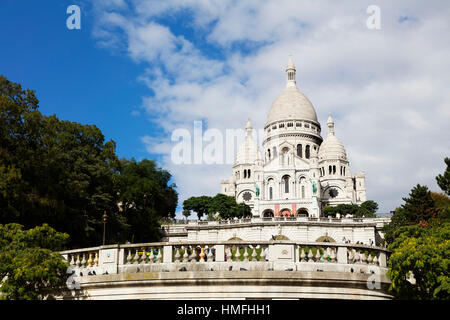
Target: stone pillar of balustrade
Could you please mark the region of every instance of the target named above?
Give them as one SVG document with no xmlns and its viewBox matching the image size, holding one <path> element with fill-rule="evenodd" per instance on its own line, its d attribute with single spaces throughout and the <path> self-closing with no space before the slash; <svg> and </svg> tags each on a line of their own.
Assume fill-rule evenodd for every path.
<svg viewBox="0 0 450 320">
<path fill-rule="evenodd" d="M 121 265 L 124 263 L 120 263 L 120 259 L 122 255 L 122 261 L 123 259 L 123 249 L 120 250 L 120 251 L 116 248 L 101 248 L 100 250 L 99 248 L 98 266 L 105 272 L 106 270 L 109 274 L 113 273 L 117 273 L 117 268 L 118 260 L 119 258 L 119 265 Z"/>
<path fill-rule="evenodd" d="M 337 263 L 346 264 L 348 263 L 347 252 L 347 247 L 338 247 L 337 250 Z"/>
<path fill-rule="evenodd" d="M 269 244 L 269 261 L 286 262 L 295 262 L 297 257 L 297 255 L 295 251 L 296 246 L 297 245 L 293 244 L 273 243 L 275 244 Z"/>
<path fill-rule="evenodd" d="M 378 258 L 378 262 L 380 267 L 387 267 L 387 259 L 386 252 L 382 251 L 381 250 Z"/>
<path fill-rule="evenodd" d="M 215 250 L 215 261 L 218 262 L 224 262 L 225 260 L 225 245 L 223 244 L 218 244 L 214 246 Z"/>
<path fill-rule="evenodd" d="M 163 262 L 166 263 L 172 263 L 173 261 L 173 257 L 172 246 L 170 245 L 165 245 L 163 248 Z"/>
</svg>

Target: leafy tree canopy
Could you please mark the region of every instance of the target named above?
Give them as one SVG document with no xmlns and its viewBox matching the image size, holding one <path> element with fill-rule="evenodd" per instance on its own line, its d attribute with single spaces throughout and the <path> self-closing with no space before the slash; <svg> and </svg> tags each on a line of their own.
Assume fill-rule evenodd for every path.
<svg viewBox="0 0 450 320">
<path fill-rule="evenodd" d="M 444 160 L 444 161 L 447 166 L 446 170 L 445 171 L 442 175 L 440 173 L 436 178 L 436 180 L 438 185 L 446 194 L 450 196 L 450 158 L 446 157 Z"/>
<path fill-rule="evenodd" d="M 211 197 L 207 196 L 202 196 L 198 197 L 191 197 L 187 199 L 183 202 L 183 210 L 187 210 L 196 212 L 199 220 L 204 215 L 208 213 L 208 208 L 210 204 L 211 200 Z"/>
<path fill-rule="evenodd" d="M 395 210 L 390 223 L 383 228 L 383 230 L 387 243 L 392 243 L 397 236 L 404 230 L 399 228 L 403 226 L 412 225 L 421 223 L 422 225 L 427 224 L 429 220 L 437 215 L 438 211 L 436 207 L 431 193 L 426 186 L 421 186 L 419 184 L 411 190 L 408 198 L 403 198 L 405 203 L 400 207 Z"/>
<path fill-rule="evenodd" d="M 42 299 L 47 298 L 51 295 L 57 294 L 64 291 L 67 276 L 66 272 L 68 265 L 62 258 L 60 254 L 53 251 L 62 249 L 68 240 L 69 236 L 64 233 L 60 233 L 45 224 L 28 230 L 23 230 L 22 226 L 18 224 L 8 224 L 4 225 L 0 224 L 0 279 L 4 279 L 0 284 L 0 299 L 15 300 L 23 300 Z"/>
<path fill-rule="evenodd" d="M 403 198 L 404 204 L 395 210 L 390 223 L 384 227 L 385 239 L 393 252 L 389 260 L 389 270 L 388 275 L 392 282 L 390 290 L 400 299 L 441 300 L 450 300 L 449 266 L 450 258 L 450 199 L 446 195 L 430 192 L 426 186 L 418 185 L 411 190 L 408 198 Z M 444 190 L 443 185 L 439 186 Z"/>
<path fill-rule="evenodd" d="M 199 220 L 205 213 L 210 217 L 214 217 L 217 213 L 221 219 L 228 219 L 236 217 L 238 218 L 251 216 L 251 208 L 247 205 L 243 203 L 237 203 L 234 197 L 225 195 L 220 193 L 213 197 L 203 196 L 197 197 L 193 197 L 186 199 L 183 203 L 183 209 L 187 211 L 193 211 L 197 213 Z"/>
<path fill-rule="evenodd" d="M 388 276 L 391 278 L 391 289 L 399 299 L 438 300 L 450 300 L 450 281 L 449 277 L 450 259 L 450 224 L 448 222 L 433 228 L 427 228 L 417 225 L 401 227 L 398 236 L 389 247 L 393 252 L 388 262 L 389 266 Z"/>
<path fill-rule="evenodd" d="M 119 160 L 115 152 L 115 142 L 106 140 L 100 129 L 93 125 L 84 125 L 74 122 L 60 120 L 55 116 L 44 116 L 38 110 L 39 101 L 32 90 L 23 90 L 20 85 L 9 81 L 0 75 L 0 223 L 19 223 L 28 229 L 46 222 L 55 229 L 71 234 L 69 247 L 83 247 L 102 244 L 103 222 L 102 216 L 106 212 L 108 216 L 106 237 L 108 242 L 122 239 L 157 239 L 157 220 L 161 217 L 173 217 L 178 199 L 174 184 L 169 183 L 171 177 L 168 172 L 156 167 L 153 161 Z M 143 195 L 148 195 L 147 206 L 143 206 Z M 123 203 L 122 210 L 118 205 L 119 201 Z"/>
<path fill-rule="evenodd" d="M 159 235 L 158 231 L 159 227 L 158 218 L 174 218 L 178 199 L 178 193 L 174 190 L 175 185 L 170 183 L 171 177 L 170 173 L 165 170 L 156 167 L 154 162 L 145 159 L 138 163 L 133 159 L 129 160 L 123 159 L 120 162 L 119 174 L 115 178 L 118 188 L 119 198 L 120 204 L 119 208 L 121 216 L 125 217 L 126 228 L 125 237 L 133 242 L 146 242 L 159 240 Z"/>
<path fill-rule="evenodd" d="M 364 201 L 361 205 L 351 204 L 340 204 L 336 206 L 327 206 L 322 209 L 322 214 L 327 217 L 330 216 L 334 216 L 338 213 L 344 216 L 348 214 L 353 215 L 353 217 L 363 217 L 363 216 L 368 218 L 372 217 L 376 217 L 376 212 L 378 209 L 378 204 L 372 200 Z"/>
</svg>

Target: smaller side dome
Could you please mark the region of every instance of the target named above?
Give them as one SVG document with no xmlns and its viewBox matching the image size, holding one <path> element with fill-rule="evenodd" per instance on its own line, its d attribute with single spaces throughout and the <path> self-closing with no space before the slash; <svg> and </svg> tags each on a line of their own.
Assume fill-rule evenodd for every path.
<svg viewBox="0 0 450 320">
<path fill-rule="evenodd" d="M 235 165 L 242 164 L 254 164 L 255 160 L 261 159 L 260 151 L 253 139 L 252 136 L 253 127 L 252 126 L 249 119 L 246 126 L 246 136 L 244 142 L 240 146 L 237 152 L 236 156 Z"/>
<path fill-rule="evenodd" d="M 335 136 L 334 127 L 334 122 L 330 114 L 327 122 L 328 130 L 328 134 L 322 143 L 319 148 L 318 155 L 320 161 L 328 159 L 336 159 L 347 160 L 346 152 L 344 147 L 340 140 Z"/>
</svg>

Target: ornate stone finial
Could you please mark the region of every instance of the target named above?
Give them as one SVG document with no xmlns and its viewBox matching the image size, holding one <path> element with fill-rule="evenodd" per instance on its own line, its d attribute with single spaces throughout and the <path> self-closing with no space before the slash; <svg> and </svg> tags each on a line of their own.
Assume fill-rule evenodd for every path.
<svg viewBox="0 0 450 320">
<path fill-rule="evenodd" d="M 296 85 L 296 71 L 295 66 L 293 62 L 291 57 L 290 57 L 286 68 L 287 80 L 287 87 L 295 87 Z"/>
<path fill-rule="evenodd" d="M 253 129 L 252 124 L 251 126 L 250 118 L 248 118 L 248 123 L 247 121 L 246 129 L 247 135 L 250 135 Z"/>
</svg>

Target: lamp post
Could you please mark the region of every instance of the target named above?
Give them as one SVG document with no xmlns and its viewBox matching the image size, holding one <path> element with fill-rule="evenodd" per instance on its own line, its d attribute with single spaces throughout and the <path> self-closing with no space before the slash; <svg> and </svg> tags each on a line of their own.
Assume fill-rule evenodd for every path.
<svg viewBox="0 0 450 320">
<path fill-rule="evenodd" d="M 106 228 L 106 224 L 108 216 L 107 217 L 106 211 L 105 211 L 102 217 L 104 226 L 103 235 L 103 247 L 105 244 L 105 238 Z"/>
</svg>

